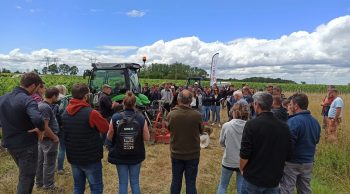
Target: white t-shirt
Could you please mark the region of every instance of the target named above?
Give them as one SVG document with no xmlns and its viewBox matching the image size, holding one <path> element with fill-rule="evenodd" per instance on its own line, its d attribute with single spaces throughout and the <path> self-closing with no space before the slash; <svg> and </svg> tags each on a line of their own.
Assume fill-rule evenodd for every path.
<svg viewBox="0 0 350 194">
<path fill-rule="evenodd" d="M 339 97 L 337 97 L 337 98 L 333 100 L 332 105 L 331 103 L 330 108 L 328 113 L 328 117 L 331 118 L 335 118 L 336 114 L 336 110 L 337 108 L 341 108 L 341 112 L 339 117 L 342 118 L 342 115 L 344 103 L 342 99 Z"/>
</svg>

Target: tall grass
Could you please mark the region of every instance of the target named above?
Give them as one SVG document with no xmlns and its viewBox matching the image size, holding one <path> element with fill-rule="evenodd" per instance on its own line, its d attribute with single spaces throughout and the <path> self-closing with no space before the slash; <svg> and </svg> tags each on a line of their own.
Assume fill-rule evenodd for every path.
<svg viewBox="0 0 350 194">
<path fill-rule="evenodd" d="M 349 193 L 350 189 L 350 126 L 350 110 L 346 108 L 343 117 L 343 121 L 339 135 L 339 140 L 337 144 L 329 144 L 324 141 L 324 134 L 322 133 L 321 140 L 317 148 L 313 173 L 312 186 L 313 193 L 318 194 L 344 194 Z M 140 182 L 142 193 L 157 194 L 168 194 L 171 182 L 171 165 L 170 160 L 169 145 L 158 144 L 152 145 L 146 147 L 147 157 L 142 165 Z M 220 179 L 221 167 L 221 162 L 223 150 L 219 145 L 218 140 L 220 129 L 215 127 L 209 148 L 201 151 L 201 155 L 197 182 L 198 194 L 211 194 L 215 193 Z M 11 157 L 6 152 L 0 152 L 0 193 L 15 193 L 15 189 L 17 182 L 18 171 Z M 118 178 L 116 174 L 116 166 L 109 164 L 106 160 L 106 153 L 103 162 L 103 168 L 104 190 L 106 194 L 117 193 L 118 187 Z M 321 122 L 321 118 L 320 111 L 321 111 L 320 102 L 324 95 L 322 94 L 309 94 L 310 105 L 309 108 L 314 116 Z M 56 176 L 56 185 L 65 189 L 65 193 L 72 193 L 73 183 L 72 176 L 70 174 L 63 176 Z M 236 193 L 235 189 L 234 178 L 232 179 L 227 193 Z M 350 95 L 344 95 L 343 98 L 346 105 L 350 103 Z M 65 162 L 65 169 L 70 173 L 70 166 Z M 34 189 L 34 194 L 40 194 L 44 192 Z M 223 111 L 222 118 L 226 119 L 226 111 Z M 185 184 L 182 192 L 185 193 Z"/>
</svg>

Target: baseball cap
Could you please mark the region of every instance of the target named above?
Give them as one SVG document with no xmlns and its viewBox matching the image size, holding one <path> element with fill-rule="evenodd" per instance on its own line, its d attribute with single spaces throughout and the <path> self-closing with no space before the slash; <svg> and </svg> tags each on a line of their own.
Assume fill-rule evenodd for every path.
<svg viewBox="0 0 350 194">
<path fill-rule="evenodd" d="M 102 87 L 102 89 L 107 88 L 113 88 L 111 86 L 107 84 L 103 84 Z"/>
</svg>

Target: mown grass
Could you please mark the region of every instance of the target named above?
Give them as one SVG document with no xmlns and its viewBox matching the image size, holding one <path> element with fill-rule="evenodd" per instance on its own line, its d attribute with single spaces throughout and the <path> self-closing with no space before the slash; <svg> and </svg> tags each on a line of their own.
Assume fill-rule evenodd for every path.
<svg viewBox="0 0 350 194">
<path fill-rule="evenodd" d="M 313 173 L 312 186 L 313 193 L 318 194 L 345 194 L 350 192 L 350 129 L 349 125 L 350 109 L 345 109 L 343 120 L 339 134 L 339 140 L 337 144 L 329 144 L 324 141 L 324 134 L 322 133 L 321 141 L 317 148 Z M 169 146 L 161 144 L 147 146 L 147 157 L 142 166 L 140 182 L 142 193 L 151 194 L 168 194 L 171 182 L 171 168 Z M 223 149 L 219 145 L 218 140 L 220 129 L 215 128 L 209 148 L 201 151 L 201 155 L 197 182 L 198 194 L 215 194 L 220 178 Z M 17 181 L 18 171 L 11 157 L 6 152 L 0 152 L 0 193 L 15 193 Z M 106 160 L 106 153 L 103 163 L 104 192 L 108 194 L 117 193 L 118 187 L 118 178 L 116 174 L 116 166 L 109 164 Z M 320 108 L 319 103 L 325 94 L 309 94 L 310 105 L 309 107 L 312 113 L 321 123 Z M 56 185 L 65 189 L 65 193 L 72 193 L 73 183 L 72 176 L 70 174 L 63 176 L 56 176 Z M 235 181 L 233 176 L 227 193 L 235 193 Z M 346 105 L 350 103 L 350 95 L 343 96 Z M 34 189 L 34 194 L 41 194 L 44 192 Z M 70 172 L 69 164 L 65 163 L 65 169 Z M 226 120 L 226 110 L 221 116 Z M 182 190 L 185 194 L 185 184 Z"/>
</svg>

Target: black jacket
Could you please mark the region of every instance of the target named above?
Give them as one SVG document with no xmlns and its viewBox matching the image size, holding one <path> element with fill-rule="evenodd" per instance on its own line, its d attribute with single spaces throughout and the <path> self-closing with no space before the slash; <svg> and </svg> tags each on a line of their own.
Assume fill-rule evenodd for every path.
<svg viewBox="0 0 350 194">
<path fill-rule="evenodd" d="M 215 97 L 214 93 L 213 95 L 212 93 L 213 98 L 212 103 L 213 106 L 220 106 L 221 100 L 223 97 L 222 93 L 220 93 Z"/>
<path fill-rule="evenodd" d="M 111 97 L 103 92 L 99 94 L 99 108 L 102 116 L 108 120 L 106 121 L 110 121 L 110 120 L 114 113 L 114 110 L 112 108 L 112 102 Z"/>
<path fill-rule="evenodd" d="M 287 122 L 288 120 L 288 116 L 287 109 L 286 109 L 282 107 L 281 107 L 277 109 L 273 109 L 271 110 L 275 117 L 279 119 L 284 122 Z"/>
<path fill-rule="evenodd" d="M 202 106 L 212 106 L 213 100 L 214 100 L 214 96 L 212 94 L 208 94 L 204 92 L 203 91 L 202 98 Z"/>
<path fill-rule="evenodd" d="M 36 144 L 38 142 L 36 133 L 28 133 L 28 130 L 38 128 L 43 131 L 44 129 L 44 122 L 39 111 L 37 102 L 34 100 L 26 90 L 20 87 L 16 87 L 12 92 L 4 95 L 0 97 L 0 119 L 2 126 L 3 135 L 2 144 L 3 147 L 11 149 L 16 148 L 24 148 Z"/>
<path fill-rule="evenodd" d="M 281 178 L 282 178 L 285 161 L 291 156 L 291 135 L 287 124 L 274 117 L 272 112 L 263 112 L 254 119 L 247 121 L 247 122 L 244 128 L 241 145 L 240 156 L 243 159 L 249 160 L 244 169 L 244 178 L 250 183 L 259 187 L 264 187 L 269 188 L 278 186 Z"/>
</svg>

